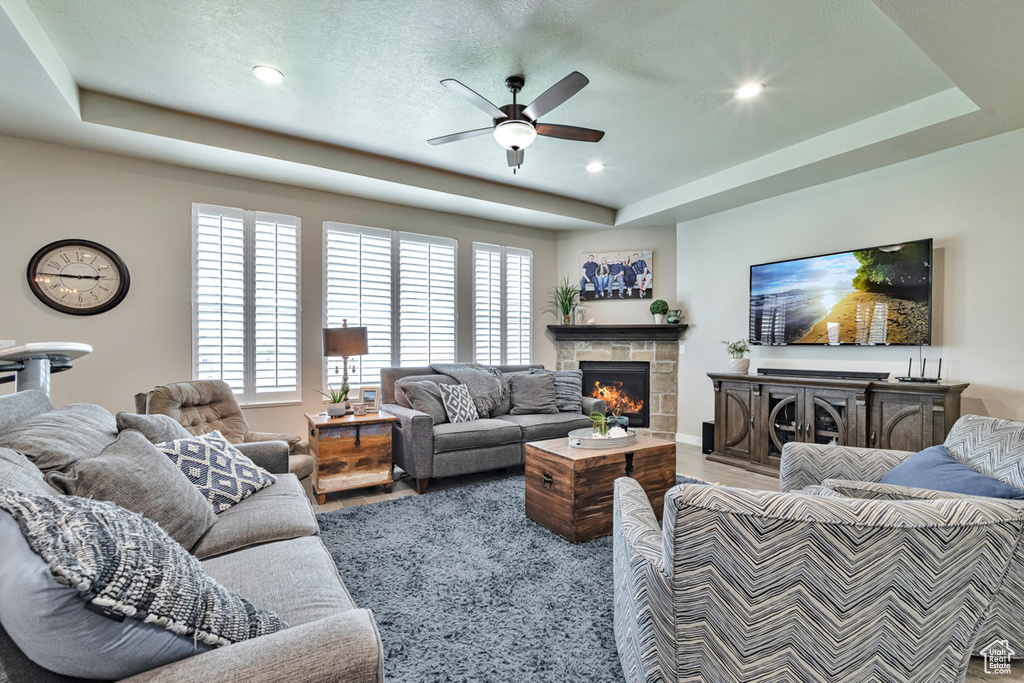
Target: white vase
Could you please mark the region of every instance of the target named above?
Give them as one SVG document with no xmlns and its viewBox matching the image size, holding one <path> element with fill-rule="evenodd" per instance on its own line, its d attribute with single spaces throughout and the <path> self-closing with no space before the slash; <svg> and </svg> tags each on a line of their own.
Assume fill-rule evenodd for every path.
<svg viewBox="0 0 1024 683">
<path fill-rule="evenodd" d="M 729 372 L 735 373 L 746 374 L 748 373 L 750 362 L 750 358 L 742 358 L 738 359 L 729 359 Z"/>
<path fill-rule="evenodd" d="M 665 314 L 653 314 L 655 324 L 664 324 L 665 318 Z"/>
<path fill-rule="evenodd" d="M 348 401 L 337 403 L 327 403 L 327 414 L 331 417 L 343 417 L 347 412 L 347 407 Z"/>
</svg>

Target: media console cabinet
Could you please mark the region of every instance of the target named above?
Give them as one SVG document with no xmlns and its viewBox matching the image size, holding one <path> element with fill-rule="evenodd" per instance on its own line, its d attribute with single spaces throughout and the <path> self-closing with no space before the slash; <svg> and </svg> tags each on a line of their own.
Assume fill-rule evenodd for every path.
<svg viewBox="0 0 1024 683">
<path fill-rule="evenodd" d="M 941 443 L 960 414 L 960 398 L 968 384 L 927 383 L 907 383 L 858 379 L 771 376 L 730 373 L 708 373 L 715 391 L 714 450 L 706 457 L 710 460 L 738 466 L 763 474 L 778 475 L 783 445 L 792 441 L 914 451 Z"/>
</svg>

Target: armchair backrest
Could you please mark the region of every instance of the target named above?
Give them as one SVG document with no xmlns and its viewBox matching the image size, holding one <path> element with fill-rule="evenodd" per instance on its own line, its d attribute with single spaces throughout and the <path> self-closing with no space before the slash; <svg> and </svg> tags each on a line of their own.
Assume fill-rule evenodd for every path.
<svg viewBox="0 0 1024 683">
<path fill-rule="evenodd" d="M 674 602 L 677 680 L 759 680 L 769 670 L 773 680 L 811 680 L 848 681 L 885 680 L 921 681 L 957 680 L 957 673 L 965 671 L 973 640 L 995 596 L 1024 527 L 1021 513 L 1010 504 L 962 500 L 900 501 L 859 500 L 695 485 L 674 489 L 666 496 L 662 552 Z"/>
<path fill-rule="evenodd" d="M 229 385 L 221 380 L 199 380 L 164 384 L 156 387 L 146 395 L 144 412 L 150 414 L 164 414 L 173 418 L 195 436 L 217 430 L 232 443 L 242 443 L 249 427 L 240 407 Z M 137 394 L 137 408 L 140 400 Z"/>
<path fill-rule="evenodd" d="M 957 420 L 944 441 L 945 448 L 959 461 L 987 475 L 1001 480 L 1019 488 L 1024 488 L 1024 423 L 1008 420 L 975 415 L 964 415 Z"/>
</svg>

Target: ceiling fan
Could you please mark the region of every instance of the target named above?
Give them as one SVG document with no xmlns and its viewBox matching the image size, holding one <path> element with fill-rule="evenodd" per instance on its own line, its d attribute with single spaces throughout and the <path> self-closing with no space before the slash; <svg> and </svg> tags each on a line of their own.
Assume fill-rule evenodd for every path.
<svg viewBox="0 0 1024 683">
<path fill-rule="evenodd" d="M 526 83 L 522 75 L 509 76 L 505 82 L 513 97 L 513 103 L 498 107 L 454 78 L 442 80 L 441 84 L 492 117 L 493 122 L 491 127 L 469 130 L 434 138 L 427 141 L 430 145 L 439 145 L 492 133 L 495 139 L 506 151 L 508 164 L 515 171 L 523 162 L 525 148 L 531 144 L 538 135 L 586 142 L 598 142 L 604 137 L 604 131 L 564 125 L 539 123 L 538 119 L 562 104 L 581 90 L 590 82 L 583 74 L 574 71 L 544 92 L 531 103 L 525 106 L 517 103 L 516 97 Z"/>
</svg>

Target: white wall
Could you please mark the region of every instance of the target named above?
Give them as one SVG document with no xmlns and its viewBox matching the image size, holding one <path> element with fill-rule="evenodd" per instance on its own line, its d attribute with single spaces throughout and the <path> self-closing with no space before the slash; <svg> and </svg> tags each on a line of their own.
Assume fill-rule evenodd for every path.
<svg viewBox="0 0 1024 683">
<path fill-rule="evenodd" d="M 93 402 L 114 411 L 133 409 L 133 394 L 165 382 L 191 378 L 191 202 L 199 202 L 296 215 L 302 219 L 302 406 L 250 408 L 246 415 L 256 430 L 304 433 L 303 411 L 318 412 L 322 405 L 313 390 L 321 387 L 322 221 L 326 220 L 452 237 L 459 240 L 459 360 L 472 361 L 471 242 L 482 241 L 534 250 L 535 301 L 541 301 L 555 279 L 557 242 L 554 232 L 429 211 L 14 138 L 0 137 L 0 308 L 0 339 L 31 341 L 77 341 L 91 344 L 96 351 L 52 379 L 52 399 L 57 406 L 72 402 Z M 96 241 L 113 249 L 126 261 L 131 275 L 131 289 L 125 301 L 108 313 L 86 317 L 67 316 L 42 305 L 29 290 L 24 270 L 35 251 L 51 241 L 75 237 Z M 545 337 L 543 316 L 535 317 L 534 360 L 553 368 L 555 350 Z M 11 391 L 13 384 L 4 384 L 0 392 Z"/>
<path fill-rule="evenodd" d="M 963 411 L 1024 421 L 1024 361 L 1020 341 L 1024 336 L 1024 131 L 1016 131 L 831 183 L 677 225 L 678 294 L 690 322 L 680 366 L 678 432 L 698 436 L 701 421 L 713 419 L 712 387 L 706 372 L 726 370 L 727 358 L 720 342 L 747 336 L 749 265 L 927 237 L 935 238 L 935 262 L 933 346 L 922 349 L 930 363 L 942 358 L 944 377 L 972 384 L 964 394 Z M 894 376 L 904 374 L 911 354 L 917 364 L 917 349 L 905 347 L 790 347 L 754 347 L 751 373 L 758 365 L 800 368 L 891 371 Z"/>
</svg>

